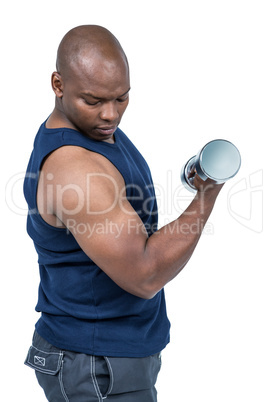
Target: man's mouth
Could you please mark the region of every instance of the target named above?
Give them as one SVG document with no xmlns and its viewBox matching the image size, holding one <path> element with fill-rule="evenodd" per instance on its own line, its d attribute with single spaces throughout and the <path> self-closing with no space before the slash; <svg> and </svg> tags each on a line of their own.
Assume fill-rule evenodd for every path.
<svg viewBox="0 0 268 402">
<path fill-rule="evenodd" d="M 98 127 L 97 126 L 96 131 L 99 133 L 103 135 L 108 135 L 106 136 L 113 135 L 117 128 L 117 126 L 101 126 L 103 127 Z"/>
</svg>

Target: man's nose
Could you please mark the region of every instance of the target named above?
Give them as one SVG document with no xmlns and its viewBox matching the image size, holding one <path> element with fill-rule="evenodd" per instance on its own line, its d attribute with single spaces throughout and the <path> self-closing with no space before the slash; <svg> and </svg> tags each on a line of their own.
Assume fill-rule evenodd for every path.
<svg viewBox="0 0 268 402">
<path fill-rule="evenodd" d="M 102 106 L 100 114 L 101 119 L 107 121 L 116 121 L 119 115 L 117 107 L 116 101 L 108 101 L 110 102 L 105 102 Z"/>
</svg>

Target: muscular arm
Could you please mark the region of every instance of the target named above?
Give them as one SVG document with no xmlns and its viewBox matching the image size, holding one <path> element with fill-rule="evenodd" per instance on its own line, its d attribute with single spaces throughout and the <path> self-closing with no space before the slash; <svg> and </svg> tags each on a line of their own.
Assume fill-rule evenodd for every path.
<svg viewBox="0 0 268 402">
<path fill-rule="evenodd" d="M 42 216 L 48 223 L 53 224 L 53 219 L 59 221 L 70 230 L 83 250 L 114 282 L 127 291 L 139 297 L 146 298 L 151 298 L 181 271 L 191 257 L 201 235 L 202 229 L 212 210 L 221 186 L 213 186 L 203 191 L 199 191 L 189 206 L 179 218 L 155 232 L 149 239 L 141 220 L 126 198 L 123 178 L 116 168 L 104 157 L 78 147 L 63 147 L 51 154 L 43 165 L 41 179 L 38 190 L 38 202 L 44 212 Z M 197 176 L 195 184 L 200 187 L 204 184 Z M 195 229 L 199 224 L 200 230 Z"/>
</svg>

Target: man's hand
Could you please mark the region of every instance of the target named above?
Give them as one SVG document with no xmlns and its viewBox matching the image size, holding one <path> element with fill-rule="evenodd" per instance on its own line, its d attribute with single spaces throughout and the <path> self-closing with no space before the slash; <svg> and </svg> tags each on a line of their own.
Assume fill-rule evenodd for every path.
<svg viewBox="0 0 268 402">
<path fill-rule="evenodd" d="M 188 179 L 192 186 L 194 186 L 197 191 L 202 193 L 205 192 L 212 191 L 219 192 L 222 188 L 224 184 L 216 184 L 212 179 L 202 180 L 198 174 L 197 173 L 195 167 L 193 167 L 189 173 L 188 178 Z"/>
</svg>

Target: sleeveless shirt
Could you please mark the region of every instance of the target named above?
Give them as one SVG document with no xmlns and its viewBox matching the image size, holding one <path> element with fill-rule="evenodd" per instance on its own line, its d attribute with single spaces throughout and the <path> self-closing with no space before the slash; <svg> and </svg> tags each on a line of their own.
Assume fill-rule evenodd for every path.
<svg viewBox="0 0 268 402">
<path fill-rule="evenodd" d="M 27 232 L 32 239 L 37 252 L 40 276 L 40 281 L 36 311 L 41 312 L 41 316 L 36 325 L 37 332 L 50 343 L 59 348 L 93 355 L 121 357 L 145 357 L 159 352 L 168 344 L 170 324 L 167 317 L 164 290 L 159 291 L 151 300 L 143 299 L 126 292 L 108 277 L 81 249 L 73 236 L 67 229 L 54 227 L 45 222 L 38 211 L 36 194 L 40 172 L 44 158 L 59 147 L 71 145 L 78 146 L 100 154 L 107 158 L 120 172 L 125 182 L 127 199 L 140 217 L 150 237 L 157 229 L 157 204 L 150 170 L 145 160 L 127 136 L 118 128 L 114 134 L 115 141 L 113 144 L 88 138 L 78 131 L 67 128 L 47 129 L 44 122 L 37 133 L 24 180 L 24 194 L 28 205 Z"/>
</svg>

